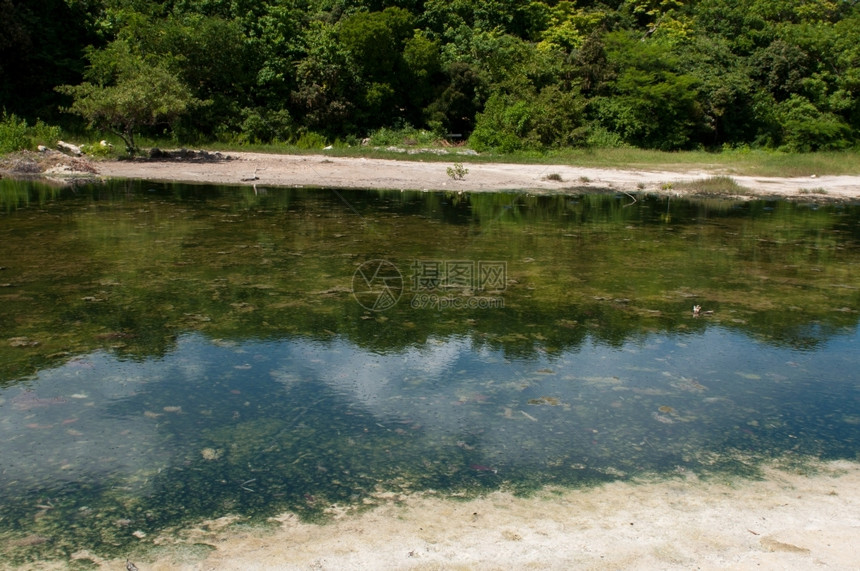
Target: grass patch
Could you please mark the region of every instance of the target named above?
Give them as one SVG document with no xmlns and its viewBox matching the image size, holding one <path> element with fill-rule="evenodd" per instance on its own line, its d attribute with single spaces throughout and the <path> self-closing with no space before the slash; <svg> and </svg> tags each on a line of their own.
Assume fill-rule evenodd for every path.
<svg viewBox="0 0 860 571">
<path fill-rule="evenodd" d="M 399 128 L 386 128 L 384 127 L 372 132 L 368 138 L 367 144 L 370 146 L 379 146 L 383 147 L 392 146 L 414 147 L 415 146 L 437 146 L 442 138 L 431 131 L 422 129 L 417 129 L 407 126 Z"/>
<path fill-rule="evenodd" d="M 445 154 L 423 153 L 414 155 L 356 146 L 336 148 L 326 153 L 338 156 L 356 156 L 402 160 L 419 159 L 427 161 L 449 161 L 454 154 L 464 163 L 496 163 L 565 165 L 600 168 L 611 168 L 629 170 L 682 172 L 696 170 L 711 172 L 716 176 L 742 176 L 805 177 L 813 175 L 860 175 L 860 153 L 852 152 L 787 153 L 763 151 L 727 151 L 712 153 L 702 151 L 668 152 L 628 148 L 608 149 L 574 149 L 554 151 L 545 153 L 523 152 L 509 154 L 485 153 L 476 156 L 460 155 L 462 148 L 449 148 Z M 288 148 L 281 148 L 270 152 L 289 152 Z"/>
<path fill-rule="evenodd" d="M 790 153 L 760 150 L 726 150 L 719 152 L 696 151 L 670 152 L 630 148 L 610 148 L 606 149 L 573 149 L 552 151 L 541 157 L 510 155 L 504 156 L 496 155 L 494 159 L 506 162 L 534 162 L 632 170 L 662 170 L 673 171 L 704 170 L 719 175 L 734 175 L 792 177 L 830 174 L 831 175 L 860 174 L 860 153 L 847 151 L 842 152 Z"/>
<path fill-rule="evenodd" d="M 676 183 L 675 188 L 693 191 L 699 194 L 714 195 L 730 195 L 734 196 L 751 194 L 751 190 L 739 184 L 731 177 L 723 175 L 718 175 L 699 180 Z"/>
<path fill-rule="evenodd" d="M 324 153 L 331 156 L 450 162 L 452 158 L 464 163 L 503 163 L 561 165 L 632 170 L 684 172 L 694 170 L 704 171 L 725 177 L 738 176 L 808 177 L 814 175 L 860 175 L 860 153 L 851 151 L 803 153 L 792 153 L 744 148 L 722 150 L 717 152 L 699 151 L 668 152 L 627 147 L 564 149 L 545 151 L 521 151 L 507 154 L 490 152 L 469 156 L 467 147 L 445 147 L 438 136 L 430 131 L 407 128 L 395 129 L 380 129 L 370 134 L 368 145 L 364 147 L 358 138 L 331 141 L 316 133 L 307 133 L 293 141 L 262 144 L 235 141 L 181 142 L 171 138 L 152 139 L 140 136 L 141 147 L 177 148 L 182 146 L 225 152 L 255 152 L 305 155 Z M 13 146 L 19 146 L 24 139 L 22 131 L 28 127 L 12 116 L 6 116 L 6 137 Z M 29 143 L 33 145 L 54 134 L 47 125 L 30 126 Z M 100 140 L 104 138 L 116 145 L 114 138 L 105 134 L 88 132 L 69 135 L 70 140 Z M 399 152 L 386 147 L 400 147 Z M 327 144 L 333 148 L 323 150 Z"/>
<path fill-rule="evenodd" d="M 468 173 L 469 173 L 469 169 L 464 167 L 462 163 L 456 163 L 451 167 L 447 167 L 447 172 L 448 176 L 455 180 L 463 180 Z"/>
</svg>

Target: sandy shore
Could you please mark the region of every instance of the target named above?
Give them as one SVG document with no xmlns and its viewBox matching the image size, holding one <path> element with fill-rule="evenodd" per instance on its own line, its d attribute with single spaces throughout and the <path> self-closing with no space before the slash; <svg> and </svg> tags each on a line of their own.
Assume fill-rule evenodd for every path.
<svg viewBox="0 0 860 571">
<path fill-rule="evenodd" d="M 715 569 L 860 569 L 860 464 L 845 462 L 824 464 L 813 477 L 769 469 L 764 480 L 701 480 L 689 475 L 663 482 L 615 483 L 583 490 L 547 490 L 532 498 L 518 498 L 500 491 L 472 501 L 445 500 L 428 494 L 403 497 L 381 494 L 379 506 L 359 514 L 335 511 L 334 521 L 326 525 L 303 524 L 290 513 L 275 519 L 275 529 L 264 530 L 238 525 L 228 516 L 155 541 L 162 546 L 149 556 L 141 555 L 134 561 L 141 570 L 273 570 L 326 569 L 337 570 L 452 569 L 500 570 L 513 569 L 655 569 L 664 570 Z M 121 569 L 124 560 L 106 561 L 81 551 L 74 558 L 91 558 L 103 569 Z M 211 545 L 201 553 L 200 545 Z"/>
<path fill-rule="evenodd" d="M 97 163 L 96 168 L 101 176 L 165 181 L 288 187 L 293 186 L 473 191 L 524 190 L 536 193 L 553 193 L 610 190 L 631 192 L 690 193 L 695 191 L 678 189 L 677 184 L 711 177 L 723 173 L 699 171 L 693 172 L 643 171 L 585 168 L 577 166 L 471 163 L 465 165 L 469 171 L 463 180 L 453 180 L 446 171 L 457 159 L 452 156 L 451 163 L 332 157 L 321 155 L 279 155 L 256 153 L 229 153 L 230 159 L 218 161 L 110 161 Z M 794 178 L 731 176 L 737 183 L 758 195 L 767 196 L 802 197 L 809 199 L 860 199 L 860 176 L 829 176 Z"/>
</svg>

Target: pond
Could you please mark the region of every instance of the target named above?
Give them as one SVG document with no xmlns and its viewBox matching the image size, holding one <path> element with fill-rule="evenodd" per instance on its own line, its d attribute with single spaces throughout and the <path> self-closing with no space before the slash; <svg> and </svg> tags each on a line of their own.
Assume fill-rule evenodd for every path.
<svg viewBox="0 0 860 571">
<path fill-rule="evenodd" d="M 500 488 L 525 494 L 548 485 L 582 487 L 645 475 L 670 478 L 685 472 L 755 478 L 764 462 L 795 467 L 813 459 L 857 459 L 860 448 L 860 206 L 772 201 L 695 201 L 640 195 L 531 196 L 524 193 L 443 193 L 197 186 L 121 180 L 64 190 L 32 182 L 0 181 L 0 556 L 12 562 L 65 557 L 83 548 L 120 556 L 166 529 L 231 513 L 258 519 L 290 511 L 309 521 L 323 521 L 331 506 L 372 506 L 395 494 L 433 490 L 449 497 L 470 497 Z"/>
</svg>

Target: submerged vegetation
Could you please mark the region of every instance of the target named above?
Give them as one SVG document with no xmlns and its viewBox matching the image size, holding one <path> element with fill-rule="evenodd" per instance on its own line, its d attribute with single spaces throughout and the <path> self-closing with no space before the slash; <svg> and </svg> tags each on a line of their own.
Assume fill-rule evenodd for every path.
<svg viewBox="0 0 860 571">
<path fill-rule="evenodd" d="M 227 339 L 251 326 L 257 335 L 300 335 L 318 339 L 344 334 L 358 345 L 385 351 L 402 349 L 433 336 L 468 333 L 513 355 L 532 356 L 539 346 L 551 352 L 578 346 L 590 336 L 615 345 L 653 330 L 693 329 L 716 323 L 779 344 L 801 347 L 823 343 L 828 332 L 854 326 L 856 313 L 837 311 L 857 305 L 855 251 L 839 244 L 857 238 L 857 209 L 849 206 L 808 206 L 784 202 L 694 202 L 645 196 L 634 203 L 628 195 L 538 196 L 499 194 L 277 190 L 267 191 L 126 181 L 62 190 L 39 184 L 0 180 L 0 200 L 8 218 L 4 238 L 4 297 L 3 328 L 8 336 L 37 339 L 40 345 L 28 351 L 0 346 L 5 378 L 26 374 L 35 357 L 113 348 L 132 357 L 163 355 L 182 331 L 196 330 Z M 415 313 L 405 303 L 395 306 L 382 327 L 376 314 L 369 320 L 348 289 L 357 266 L 376 256 L 391 260 L 407 278 L 413 259 L 505 259 L 511 281 L 505 291 L 505 311 L 477 313 L 479 320 L 438 320 L 434 312 Z M 28 240 L 34 230 L 52 246 L 44 264 L 30 264 Z M 685 319 L 694 300 L 725 308 L 706 322 Z M 62 275 L 77 284 L 62 302 L 48 292 Z M 529 325 L 544 341 L 492 332 L 526 326 L 536 320 L 546 325 Z M 382 205 L 397 218 L 360 218 Z M 20 218 L 15 210 L 38 206 L 43 213 Z M 58 329 L 46 336 L 39 331 L 46 319 Z M 729 182 L 717 178 L 715 189 L 738 190 Z M 553 316 L 562 314 L 572 327 L 558 327 Z M 808 336 L 810 322 L 823 337 Z"/>
<path fill-rule="evenodd" d="M 1 179 L 0 238 L 4 247 L 0 275 L 0 455 L 4 463 L 0 478 L 0 557 L 15 563 L 91 553 L 124 557 L 160 547 L 161 537 L 187 522 L 226 515 L 261 519 L 286 511 L 316 522 L 336 509 L 377 505 L 419 490 L 466 497 L 501 488 L 523 494 L 547 485 L 581 486 L 645 474 L 756 474 L 762 460 L 798 465 L 811 458 L 854 458 L 860 436 L 855 408 L 857 355 L 850 349 L 860 315 L 860 210 L 855 206 L 756 201 L 684 200 L 629 195 L 533 196 L 511 193 L 485 194 L 231 188 L 127 181 L 65 189 Z M 503 304 L 418 306 L 416 268 L 434 268 L 434 261 L 504 262 L 504 280 L 480 291 L 454 286 L 431 293 L 450 299 L 502 298 Z M 379 258 L 387 260 L 402 273 L 402 296 L 383 312 L 365 309 L 353 294 L 357 268 Z M 199 556 L 212 548 L 203 543 L 186 546 Z"/>
</svg>

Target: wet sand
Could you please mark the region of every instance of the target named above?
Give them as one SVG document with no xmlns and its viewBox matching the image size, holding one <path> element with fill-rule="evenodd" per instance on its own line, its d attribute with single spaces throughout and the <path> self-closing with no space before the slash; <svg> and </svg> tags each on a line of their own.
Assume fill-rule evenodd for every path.
<svg viewBox="0 0 860 571">
<path fill-rule="evenodd" d="M 456 569 L 494 570 L 513 569 L 685 569 L 860 569 L 860 464 L 844 461 L 818 465 L 814 476 L 767 468 L 764 479 L 755 480 L 720 477 L 703 480 L 685 473 L 664 481 L 618 482 L 581 490 L 547 489 L 528 499 L 497 491 L 475 500 L 444 499 L 431 493 L 402 496 L 380 493 L 377 506 L 359 513 L 332 507 L 333 522 L 323 525 L 301 523 L 293 514 L 282 514 L 269 529 L 250 527 L 229 516 L 156 539 L 159 549 L 134 560 L 140 570 L 270 570 L 329 569 L 333 570 Z M 122 569 L 124 560 L 106 561 L 81 551 L 75 558 L 92 557 L 101 569 Z"/>
</svg>

